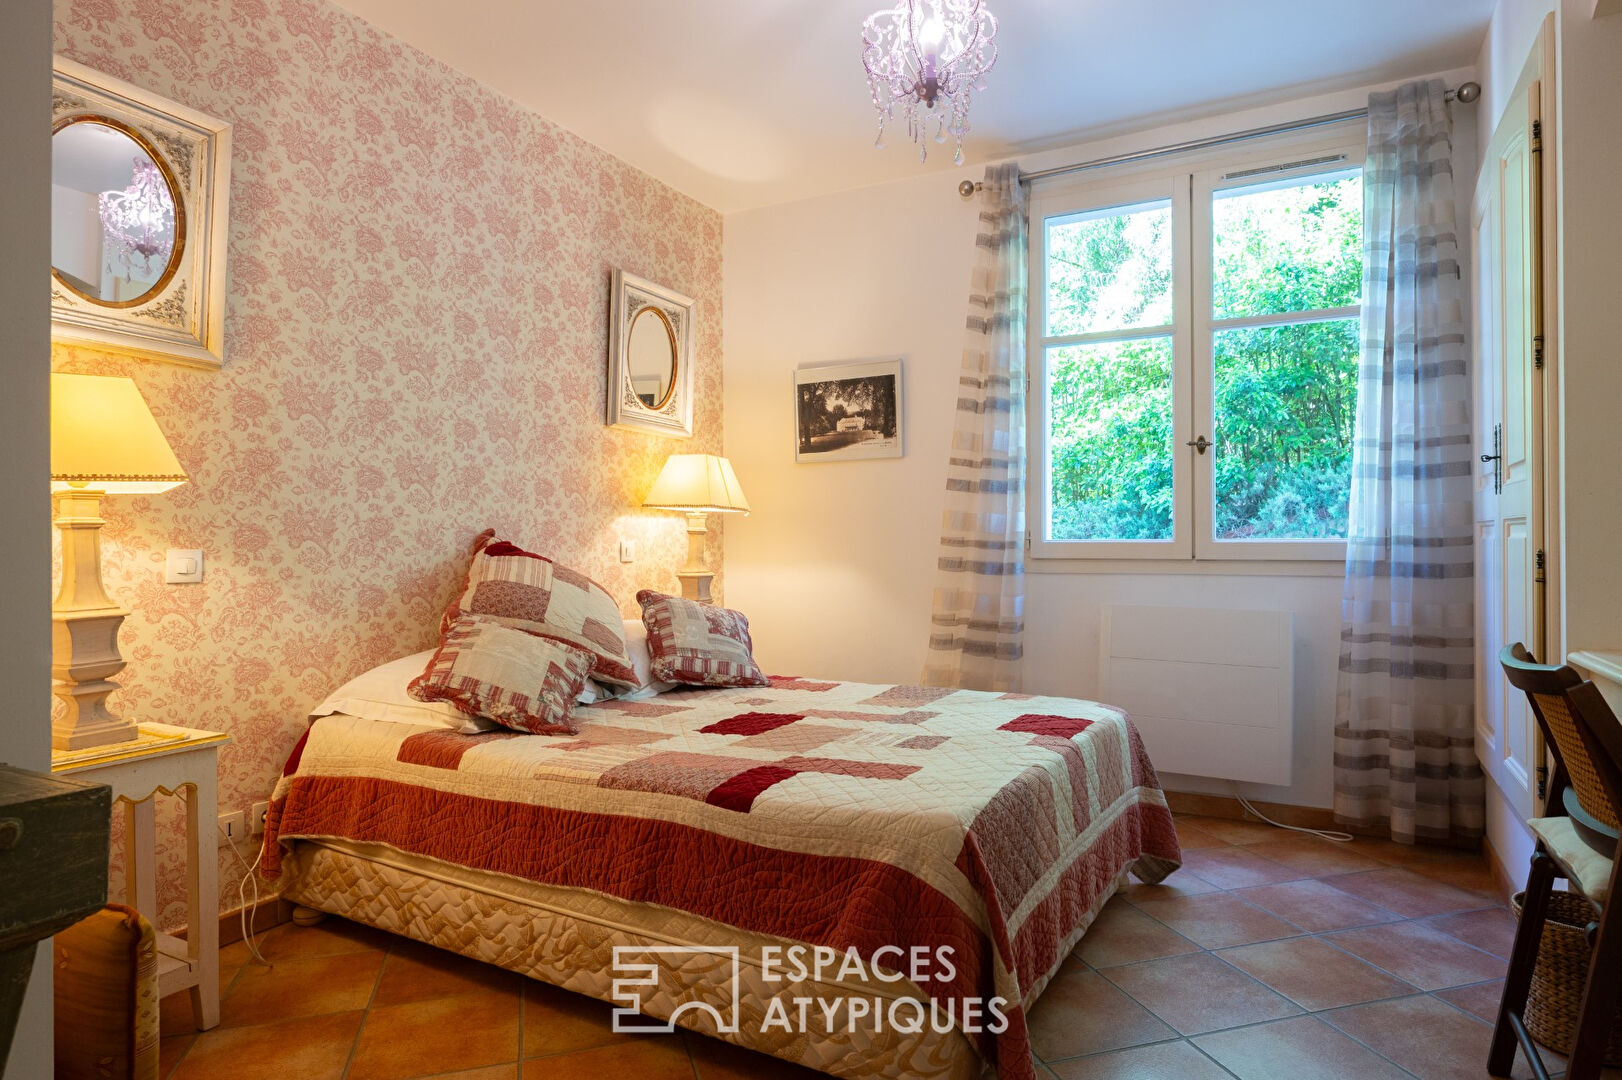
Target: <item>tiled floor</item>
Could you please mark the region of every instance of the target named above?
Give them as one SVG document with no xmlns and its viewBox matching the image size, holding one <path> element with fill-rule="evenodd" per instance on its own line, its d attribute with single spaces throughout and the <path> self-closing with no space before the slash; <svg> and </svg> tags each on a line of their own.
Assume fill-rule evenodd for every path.
<svg viewBox="0 0 1622 1080">
<path fill-rule="evenodd" d="M 1513 927 L 1480 857 L 1366 839 L 1340 845 L 1254 823 L 1179 817 L 1185 867 L 1160 886 L 1133 885 L 1113 900 L 1040 999 L 1030 1018 L 1033 1043 L 1047 1080 L 1480 1080 Z M 464 1080 L 666 1080 L 813 1078 L 819 1075 L 695 1035 L 633 1038 L 611 1034 L 607 1005 L 390 935 L 330 919 L 316 928 L 276 927 L 260 940 L 270 969 L 251 962 L 241 943 L 224 950 L 222 1024 L 210 1032 L 195 1034 L 184 994 L 164 1000 L 162 1076 L 174 1080 L 341 1080 L 442 1077 Z"/>
</svg>

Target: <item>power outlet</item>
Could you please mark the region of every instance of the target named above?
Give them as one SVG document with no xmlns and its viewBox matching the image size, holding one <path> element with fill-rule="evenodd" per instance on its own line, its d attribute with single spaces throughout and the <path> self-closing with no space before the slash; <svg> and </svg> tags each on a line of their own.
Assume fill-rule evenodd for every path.
<svg viewBox="0 0 1622 1080">
<path fill-rule="evenodd" d="M 234 843 L 246 837 L 246 816 L 241 810 L 236 812 L 218 815 L 219 827 L 229 841 Z"/>
<path fill-rule="evenodd" d="M 268 802 L 256 802 L 252 807 L 249 816 L 249 824 L 252 834 L 258 835 L 264 832 L 268 815 Z"/>
</svg>

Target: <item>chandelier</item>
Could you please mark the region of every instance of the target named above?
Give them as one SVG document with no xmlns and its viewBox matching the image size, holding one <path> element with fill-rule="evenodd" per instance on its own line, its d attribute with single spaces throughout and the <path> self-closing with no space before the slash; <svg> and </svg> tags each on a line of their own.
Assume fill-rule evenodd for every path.
<svg viewBox="0 0 1622 1080">
<path fill-rule="evenodd" d="M 996 63 L 996 19 L 979 0 L 900 0 L 894 7 L 869 15 L 863 26 L 863 60 L 874 105 L 879 114 L 878 148 L 882 148 L 885 125 L 893 120 L 898 105 L 906 119 L 909 135 L 920 147 L 920 162 L 927 160 L 927 138 L 943 143 L 949 135 L 956 140 L 955 164 L 963 164 L 962 139 L 969 130 L 968 116 L 972 91 L 985 89 L 984 77 Z"/>
<path fill-rule="evenodd" d="M 173 246 L 174 204 L 165 179 L 154 162 L 143 156 L 134 158 L 132 183 L 125 190 L 101 192 L 98 201 L 100 219 L 112 252 L 125 271 L 128 281 L 139 257 L 144 277 L 151 277 L 153 256 L 161 256 L 160 265 L 166 264 Z M 108 271 L 112 270 L 112 259 L 108 258 Z"/>
</svg>

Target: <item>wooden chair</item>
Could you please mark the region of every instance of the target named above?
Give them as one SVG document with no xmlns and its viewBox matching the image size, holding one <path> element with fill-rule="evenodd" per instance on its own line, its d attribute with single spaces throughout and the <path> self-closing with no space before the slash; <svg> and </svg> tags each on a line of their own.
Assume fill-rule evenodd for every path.
<svg viewBox="0 0 1622 1080">
<path fill-rule="evenodd" d="M 1566 1073 L 1567 1080 L 1596 1080 L 1600 1075 L 1622 990 L 1622 924 L 1610 918 L 1609 895 L 1615 886 L 1619 809 L 1622 805 L 1622 726 L 1594 685 L 1569 667 L 1539 665 L 1519 643 L 1506 647 L 1498 657 L 1510 683 L 1528 695 L 1532 711 L 1557 761 L 1546 804 L 1548 815 L 1528 822 L 1537 839 L 1487 1067 L 1492 1077 L 1509 1077 L 1517 1044 L 1524 1050 L 1538 1080 L 1548 1080 L 1548 1073 L 1526 1029 L 1523 1019 L 1555 877 L 1562 877 L 1594 907 L 1595 915 L 1586 932 L 1592 950 L 1575 1039 Z"/>
</svg>

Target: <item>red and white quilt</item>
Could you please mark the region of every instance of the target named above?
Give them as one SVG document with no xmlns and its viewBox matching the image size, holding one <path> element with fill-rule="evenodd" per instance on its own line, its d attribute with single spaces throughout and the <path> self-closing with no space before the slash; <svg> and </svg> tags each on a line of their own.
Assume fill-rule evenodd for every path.
<svg viewBox="0 0 1622 1080">
<path fill-rule="evenodd" d="M 937 999 L 1006 999 L 1007 1030 L 978 1042 L 1005 1080 L 1035 1076 L 1022 1007 L 1058 966 L 1099 897 L 1128 869 L 1151 883 L 1175 869 L 1181 859 L 1171 817 L 1137 732 L 1119 710 L 1088 701 L 970 691 L 773 678 L 770 687 L 683 690 L 640 702 L 610 701 L 577 710 L 578 736 L 546 737 L 503 732 L 469 735 L 335 715 L 315 720 L 276 789 L 267 823 L 265 868 L 277 875 L 281 844 L 299 838 L 338 838 L 376 843 L 471 868 L 673 908 L 755 932 L 872 956 L 879 948 L 952 948 L 956 979 L 928 987 Z"/>
</svg>

